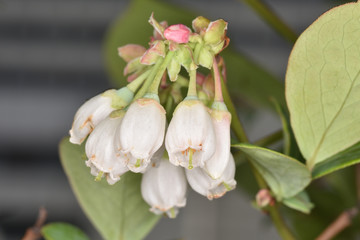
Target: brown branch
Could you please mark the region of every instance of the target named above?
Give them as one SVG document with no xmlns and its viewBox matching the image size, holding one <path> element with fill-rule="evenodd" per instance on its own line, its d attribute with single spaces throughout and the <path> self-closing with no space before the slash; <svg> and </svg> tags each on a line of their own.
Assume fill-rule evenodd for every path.
<svg viewBox="0 0 360 240">
<path fill-rule="evenodd" d="M 41 207 L 39 210 L 38 218 L 37 219 L 33 227 L 28 228 L 22 240 L 37 240 L 41 238 L 41 229 L 46 220 L 47 216 L 47 212 L 45 208 Z"/>
<path fill-rule="evenodd" d="M 354 207 L 340 214 L 338 218 L 327 227 L 316 239 L 317 240 L 328 240 L 332 239 L 338 234 L 351 224 L 352 219 L 359 213 L 358 207 Z"/>
</svg>

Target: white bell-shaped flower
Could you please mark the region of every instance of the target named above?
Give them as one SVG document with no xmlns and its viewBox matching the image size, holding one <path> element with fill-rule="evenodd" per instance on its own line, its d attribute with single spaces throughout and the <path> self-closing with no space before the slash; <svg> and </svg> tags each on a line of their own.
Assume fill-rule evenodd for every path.
<svg viewBox="0 0 360 240">
<path fill-rule="evenodd" d="M 210 115 L 208 110 L 202 102 L 198 100 L 184 100 L 179 104 L 174 112 L 173 117 L 168 128 L 165 141 L 166 150 L 168 150 L 170 162 L 177 166 L 179 165 L 191 169 L 194 167 L 204 167 L 205 162 L 212 157 L 215 152 L 215 134 Z"/>
<path fill-rule="evenodd" d="M 134 172 L 144 172 L 150 161 L 154 153 L 159 150 L 163 143 L 165 132 L 166 117 L 164 108 L 160 105 L 158 101 L 151 98 L 143 98 L 137 100 L 131 104 L 125 115 L 121 125 L 116 134 L 115 146 L 118 153 L 127 159 L 127 165 L 130 170 Z"/>
<path fill-rule="evenodd" d="M 87 140 L 85 147 L 85 151 L 89 161 L 86 162 L 87 166 L 91 168 L 91 174 L 100 178 L 105 174 L 107 178 L 108 184 L 113 184 L 119 180 L 121 175 L 128 171 L 127 166 L 117 158 L 114 146 L 115 133 L 115 129 L 121 124 L 123 116 L 118 117 L 108 117 L 106 118 L 98 124 Z"/>
<path fill-rule="evenodd" d="M 178 208 L 186 206 L 186 194 L 187 186 L 186 179 L 183 168 L 177 167 L 170 163 L 168 159 L 163 158 L 156 167 L 150 167 L 148 171 L 143 174 L 141 185 L 141 192 L 144 200 L 151 206 L 150 210 L 156 214 L 160 214 L 165 213 L 171 218 L 175 218 L 178 212 Z"/>
<path fill-rule="evenodd" d="M 236 185 L 236 181 L 234 180 L 235 172 L 235 163 L 232 154 L 230 154 L 226 168 L 221 177 L 215 180 L 210 177 L 202 168 L 197 168 L 190 170 L 186 170 L 186 176 L 189 184 L 193 190 L 206 197 L 210 200 L 214 198 L 218 198 L 224 195 L 228 191 L 234 189 Z"/>
<path fill-rule="evenodd" d="M 102 93 L 90 99 L 83 104 L 78 110 L 75 115 L 72 127 L 70 131 L 69 130 L 70 136 L 70 142 L 74 144 L 81 144 L 84 140 L 92 131 L 95 127 L 98 124 L 110 114 L 114 110 L 115 110 L 112 106 L 112 98 L 106 94 Z M 115 92 L 117 91 L 112 89 L 106 92 Z"/>
<path fill-rule="evenodd" d="M 211 116 L 216 137 L 216 148 L 215 153 L 210 159 L 206 161 L 204 169 L 213 179 L 217 179 L 221 176 L 225 169 L 227 165 L 230 153 L 230 134 L 231 114 L 226 110 L 217 110 L 213 109 L 211 113 Z"/>
</svg>

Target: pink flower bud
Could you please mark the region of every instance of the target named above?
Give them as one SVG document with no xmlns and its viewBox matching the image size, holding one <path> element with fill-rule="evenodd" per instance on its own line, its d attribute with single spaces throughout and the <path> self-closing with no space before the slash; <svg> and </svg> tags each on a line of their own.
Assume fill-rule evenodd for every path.
<svg viewBox="0 0 360 240">
<path fill-rule="evenodd" d="M 189 40 L 189 38 L 191 31 L 189 28 L 182 24 L 178 24 L 176 25 L 172 25 L 165 29 L 164 34 L 164 35 L 167 40 L 171 40 L 177 43 L 187 43 Z"/>
<path fill-rule="evenodd" d="M 274 200 L 272 196 L 271 195 L 270 191 L 267 189 L 262 189 L 257 193 L 256 197 L 256 201 L 258 206 L 262 208 L 270 205 L 271 206 L 275 205 L 274 204 Z"/>
</svg>

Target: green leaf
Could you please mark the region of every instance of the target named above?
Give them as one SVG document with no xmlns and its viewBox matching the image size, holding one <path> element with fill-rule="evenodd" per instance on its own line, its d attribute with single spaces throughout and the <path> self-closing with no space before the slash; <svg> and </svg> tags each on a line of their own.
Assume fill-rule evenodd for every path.
<svg viewBox="0 0 360 240">
<path fill-rule="evenodd" d="M 313 179 L 318 178 L 333 172 L 340 169 L 350 166 L 355 164 L 360 163 L 360 143 L 357 143 L 351 147 L 335 155 L 316 165 L 315 165 L 314 169 L 312 173 Z"/>
<path fill-rule="evenodd" d="M 81 147 L 70 143 L 68 138 L 64 138 L 60 144 L 60 157 L 64 169 L 70 182 L 72 188 L 82 208 L 90 220 L 103 237 L 104 239 L 111 240 L 143 239 L 159 220 L 159 216 L 152 214 L 149 210 L 149 206 L 143 201 L 140 190 L 141 174 L 127 173 L 121 177 L 120 181 L 114 185 L 109 185 L 104 179 L 100 182 L 95 182 L 93 177 L 90 173 L 90 169 L 86 166 L 83 158 L 84 154 L 84 143 Z"/>
<path fill-rule="evenodd" d="M 311 181 L 311 176 L 309 170 L 301 163 L 295 159 L 274 151 L 267 149 L 248 144 L 239 144 L 231 146 L 239 149 L 247 155 L 259 172 L 264 178 L 279 201 L 284 198 L 289 198 L 294 196 L 304 189 Z"/>
<path fill-rule="evenodd" d="M 316 163 L 319 163 L 360 141 L 360 47 L 360 26 L 359 22 L 360 14 L 360 2 L 340 6 L 325 13 L 306 30 L 299 38 L 295 45 L 290 57 L 286 77 L 286 96 L 291 118 L 291 124 L 301 151 L 307 162 L 308 167 L 312 169 Z"/>
<path fill-rule="evenodd" d="M 77 227 L 67 223 L 63 223 L 60 222 L 56 223 L 52 223 L 48 224 L 43 227 L 42 226 L 41 232 L 43 236 L 46 240 L 65 240 L 63 239 L 70 240 L 89 240 L 89 239 L 84 232 Z"/>
<path fill-rule="evenodd" d="M 283 204 L 291 208 L 307 214 L 309 214 L 314 206 L 314 205 L 310 200 L 308 194 L 304 191 L 303 191 L 298 194 L 297 195 L 290 198 L 287 198 L 282 201 Z"/>
<path fill-rule="evenodd" d="M 158 21 L 167 20 L 169 24 L 176 24 L 181 23 L 190 26 L 192 21 L 196 15 L 192 12 L 185 10 L 178 6 L 174 6 L 159 0 L 136 0 L 130 2 L 129 8 L 112 25 L 109 29 L 104 44 L 106 66 L 109 74 L 115 85 L 118 86 L 125 84 L 125 79 L 122 73 L 125 63 L 118 55 L 117 48 L 130 43 L 135 43 L 148 47 L 149 38 L 152 34 L 153 29 L 148 22 L 151 12 L 154 12 L 154 16 Z M 250 102 L 269 107 L 273 107 L 269 101 L 269 97 L 274 97 L 281 105 L 285 106 L 284 85 L 268 72 L 241 54 L 237 53 L 231 47 L 220 54 L 225 58 L 227 66 L 227 83 L 233 94 L 240 94 Z"/>
<path fill-rule="evenodd" d="M 283 152 L 284 154 L 292 157 L 302 162 L 304 162 L 305 161 L 301 155 L 300 151 L 296 143 L 296 140 L 293 132 L 291 128 L 290 127 L 290 118 L 289 113 L 286 107 L 285 106 L 281 106 L 275 99 L 272 99 L 273 102 L 275 106 L 275 108 L 280 118 L 282 124 L 283 134 L 283 143 L 284 141 L 283 148 Z"/>
</svg>

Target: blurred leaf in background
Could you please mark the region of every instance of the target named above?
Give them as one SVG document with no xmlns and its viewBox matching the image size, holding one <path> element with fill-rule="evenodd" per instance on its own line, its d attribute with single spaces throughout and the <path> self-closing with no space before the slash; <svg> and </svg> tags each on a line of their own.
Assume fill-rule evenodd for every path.
<svg viewBox="0 0 360 240">
<path fill-rule="evenodd" d="M 80 146 L 69 143 L 69 138 L 64 138 L 60 144 L 60 156 L 63 167 L 69 180 L 74 193 L 82 208 L 95 227 L 106 240 L 120 239 L 125 240 L 132 240 L 143 239 L 155 225 L 159 219 L 159 216 L 155 215 L 149 211 L 149 207 L 144 201 L 141 195 L 140 186 L 141 174 L 128 173 L 124 174 L 119 182 L 113 185 L 109 185 L 105 180 L 98 182 L 94 181 L 94 177 L 90 173 L 90 168 L 87 167 L 83 158 L 85 155 L 84 144 Z"/>
</svg>

